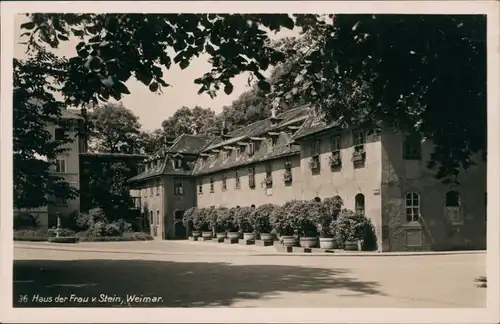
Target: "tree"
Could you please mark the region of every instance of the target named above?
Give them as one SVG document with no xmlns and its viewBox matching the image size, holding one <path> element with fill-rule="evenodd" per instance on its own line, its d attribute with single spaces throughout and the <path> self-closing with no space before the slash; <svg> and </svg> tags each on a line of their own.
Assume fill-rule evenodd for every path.
<svg viewBox="0 0 500 324">
<path fill-rule="evenodd" d="M 213 97 L 218 91 L 232 92 L 231 78 L 243 72 L 250 72 L 256 79 L 258 88 L 269 93 L 272 88 L 261 72 L 287 59 L 287 54 L 294 54 L 291 67 L 274 87 L 273 95 L 289 101 L 301 97 L 324 113 L 326 118 L 340 121 L 343 127 L 355 124 L 370 128 L 385 123 L 402 132 L 416 132 L 435 140 L 436 150 L 429 166 L 440 164 L 438 177 L 457 173 L 460 166 L 467 168 L 472 162 L 470 158 L 472 153 L 485 149 L 486 141 L 486 78 L 486 21 L 485 16 L 421 15 L 337 15 L 331 23 L 317 15 L 299 15 L 185 14 L 173 15 L 129 14 L 35 14 L 27 16 L 30 21 L 23 25 L 34 49 L 38 50 L 41 44 L 48 44 L 53 47 L 72 36 L 83 37 L 77 48 L 78 56 L 68 59 L 57 72 L 61 76 L 62 92 L 66 102 L 77 105 L 84 102 L 121 98 L 128 90 L 123 83 L 133 75 L 155 92 L 168 85 L 163 79 L 163 67 L 168 69 L 172 63 L 186 69 L 191 59 L 203 53 L 209 53 L 212 70 L 193 81 L 200 85 L 200 93 L 206 92 Z M 276 31 L 283 27 L 287 28 L 300 27 L 311 34 L 311 40 L 305 52 L 273 46 L 263 28 Z M 177 54 L 172 58 L 166 53 L 169 47 Z"/>
<path fill-rule="evenodd" d="M 100 152 L 113 153 L 137 153 L 140 151 L 139 142 L 140 130 L 141 126 L 137 116 L 131 111 L 124 107 L 122 103 L 117 104 L 109 103 L 96 108 L 88 114 L 93 125 L 90 137 L 90 145 L 92 149 Z"/>
<path fill-rule="evenodd" d="M 14 59 L 13 102 L 13 192 L 15 208 L 37 208 L 54 202 L 54 198 L 65 200 L 77 197 L 78 191 L 72 187 L 61 177 L 55 175 L 51 172 L 57 155 L 63 153 L 62 145 L 72 140 L 67 136 L 62 139 L 53 139 L 51 134 L 48 130 L 47 125 L 62 125 L 61 114 L 63 108 L 62 103 L 56 100 L 52 94 L 52 90 L 56 84 L 52 85 L 47 82 L 48 73 L 39 73 L 39 67 L 45 65 L 47 60 L 51 61 L 54 67 L 58 66 L 58 59 L 41 50 L 37 55 L 24 62 Z"/>
<path fill-rule="evenodd" d="M 163 147 L 166 145 L 166 139 L 163 133 L 163 129 L 156 129 L 151 132 L 147 132 L 143 131 L 139 134 L 138 143 L 139 150 L 137 153 L 145 155 L 152 155 L 156 153 Z"/>
<path fill-rule="evenodd" d="M 137 174 L 137 161 L 120 159 L 119 157 L 87 157 L 82 165 L 81 202 L 81 210 L 89 210 L 93 208 L 102 208 L 109 220 L 124 218 L 128 215 L 129 209 L 133 204 L 127 180 Z"/>
<path fill-rule="evenodd" d="M 403 133 L 415 133 L 433 140 L 435 150 L 428 165 L 431 169 L 439 164 L 437 177 L 449 181 L 448 176 L 458 174 L 460 168 L 467 168 L 474 163 L 470 156 L 486 149 L 486 16 L 417 15 L 340 15 L 335 17 L 333 24 L 327 26 L 321 36 L 310 39 L 310 50 L 293 64 L 293 68 L 276 83 L 273 95 L 286 100 L 300 97 L 311 103 L 329 119 L 339 121 L 342 126 L 360 125 L 369 129 L 382 126 L 390 127 Z"/>
<path fill-rule="evenodd" d="M 162 122 L 162 127 L 165 138 L 174 138 L 184 134 L 199 134 L 201 133 L 206 134 L 211 133 L 210 124 L 214 123 L 215 112 L 209 108 L 205 109 L 196 105 L 193 109 L 186 107 L 182 107 L 175 112 L 171 117 Z"/>
</svg>

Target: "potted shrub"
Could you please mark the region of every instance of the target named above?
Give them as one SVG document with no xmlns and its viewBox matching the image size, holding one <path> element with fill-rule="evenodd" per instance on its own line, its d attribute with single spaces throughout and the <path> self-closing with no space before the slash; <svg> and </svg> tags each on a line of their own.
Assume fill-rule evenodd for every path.
<svg viewBox="0 0 500 324">
<path fill-rule="evenodd" d="M 366 154 L 366 153 L 363 147 L 357 147 L 353 153 L 352 160 L 355 163 L 360 163 L 364 162 Z"/>
<path fill-rule="evenodd" d="M 209 219 L 211 227 L 216 235 L 217 239 L 225 239 L 227 235 L 226 230 L 226 223 L 228 216 L 228 208 L 224 207 L 215 208 L 211 207 L 209 213 Z"/>
<path fill-rule="evenodd" d="M 265 241 L 273 241 L 274 239 L 271 233 L 272 229 L 271 220 L 270 222 L 271 215 L 276 206 L 272 204 L 265 204 L 258 207 L 250 213 L 250 218 L 251 224 L 257 233 L 259 234 L 260 240 Z"/>
<path fill-rule="evenodd" d="M 283 174 L 283 179 L 285 183 L 289 183 L 292 182 L 293 178 L 292 177 L 292 173 L 290 169 L 286 169 Z"/>
<path fill-rule="evenodd" d="M 343 210 L 340 214 L 337 220 L 336 225 L 335 234 L 336 232 L 336 239 L 340 247 L 342 247 L 346 250 L 358 250 L 361 245 L 361 241 L 363 238 L 364 227 L 366 222 L 366 218 L 360 213 L 349 210 Z"/>
<path fill-rule="evenodd" d="M 340 152 L 339 151 L 336 151 L 332 152 L 330 157 L 329 158 L 329 163 L 331 168 L 333 168 L 340 167 L 342 164 L 340 156 Z"/>
<path fill-rule="evenodd" d="M 228 209 L 225 218 L 225 229 L 227 233 L 227 237 L 231 239 L 239 239 L 240 237 L 240 233 L 238 224 L 235 213 L 236 212 L 236 208 L 232 208 Z"/>
<path fill-rule="evenodd" d="M 325 198 L 322 202 L 323 213 L 321 215 L 318 222 L 318 230 L 320 238 L 319 239 L 320 248 L 329 249 L 333 249 L 338 247 L 337 242 L 335 238 L 336 221 L 341 210 L 343 205 L 343 201 L 339 195 L 329 198 Z"/>
<path fill-rule="evenodd" d="M 312 157 L 311 157 L 309 161 L 309 167 L 311 170 L 315 170 L 319 169 L 320 165 L 320 163 L 319 156 L 317 155 Z"/>
<path fill-rule="evenodd" d="M 297 227 L 300 238 L 300 246 L 306 248 L 312 248 L 317 247 L 318 243 L 318 231 L 317 225 L 320 218 L 323 212 L 322 203 L 317 201 L 313 200 L 311 201 L 305 201 L 299 204 L 297 204 L 294 212 L 297 219 Z"/>
<path fill-rule="evenodd" d="M 270 219 L 272 226 L 276 232 L 280 237 L 281 243 L 285 246 L 297 246 L 297 236 L 295 235 L 297 231 L 297 219 L 295 216 L 300 209 L 300 207 L 304 203 L 301 201 L 293 200 L 288 202 L 287 202 L 282 206 L 278 206 L 271 212 Z"/>
<path fill-rule="evenodd" d="M 255 224 L 251 216 L 254 211 L 251 207 L 241 207 L 236 209 L 234 215 L 236 224 L 241 232 L 243 232 L 243 239 L 247 241 L 251 240 L 255 240 Z"/>
<path fill-rule="evenodd" d="M 203 238 L 208 239 L 212 238 L 212 232 L 210 229 L 210 223 L 208 217 L 208 209 L 206 208 L 198 208 L 196 213 L 193 216 L 193 227 L 196 231 L 200 231 Z"/>
<path fill-rule="evenodd" d="M 182 221 L 186 229 L 191 232 L 192 237 L 196 238 L 200 236 L 201 234 L 199 230 L 198 229 L 194 229 L 193 221 L 196 216 L 197 210 L 196 206 L 191 208 L 187 209 L 184 213 Z"/>
</svg>

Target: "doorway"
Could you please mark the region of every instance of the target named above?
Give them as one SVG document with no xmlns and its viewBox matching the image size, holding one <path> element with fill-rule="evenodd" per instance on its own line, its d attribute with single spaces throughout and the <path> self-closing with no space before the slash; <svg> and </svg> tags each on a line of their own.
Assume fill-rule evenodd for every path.
<svg viewBox="0 0 500 324">
<path fill-rule="evenodd" d="M 187 230 L 183 223 L 184 210 L 175 210 L 174 213 L 174 235 L 175 239 L 183 239 L 187 237 Z"/>
</svg>

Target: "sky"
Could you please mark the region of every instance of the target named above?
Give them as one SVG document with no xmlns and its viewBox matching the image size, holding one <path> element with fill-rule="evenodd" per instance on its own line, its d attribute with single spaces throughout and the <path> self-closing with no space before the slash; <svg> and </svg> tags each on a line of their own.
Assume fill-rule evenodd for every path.
<svg viewBox="0 0 500 324">
<path fill-rule="evenodd" d="M 223 107 L 231 104 L 242 93 L 249 89 L 247 80 L 248 74 L 239 75 L 233 79 L 234 91 L 228 96 L 222 91 L 212 100 L 208 94 L 198 95 L 199 85 L 194 84 L 193 80 L 201 76 L 206 72 L 210 71 L 211 67 L 207 60 L 209 56 L 205 54 L 192 60 L 188 68 L 182 70 L 176 65 L 172 65 L 169 70 L 164 69 L 164 80 L 173 86 L 163 89 L 163 94 L 155 94 L 149 91 L 148 87 L 136 80 L 132 77 L 126 84 L 131 93 L 130 95 L 125 95 L 121 101 L 125 107 L 131 110 L 138 116 L 144 130 L 150 131 L 161 127 L 161 122 L 174 114 L 176 110 L 184 106 L 192 108 L 197 105 L 206 108 L 210 108 L 217 113 L 221 112 Z M 15 18 L 14 39 L 16 43 L 14 47 L 14 57 L 21 59 L 26 57 L 26 45 L 19 44 L 21 32 L 20 25 L 27 20 L 24 15 L 20 15 Z M 75 45 L 80 41 L 74 37 L 61 45 L 53 52 L 59 56 L 71 57 L 76 55 Z M 270 37 L 274 39 L 291 36 L 298 36 L 298 29 L 291 30 L 285 29 L 277 34 L 269 33 Z M 110 102 L 114 102 L 113 98 Z"/>
</svg>

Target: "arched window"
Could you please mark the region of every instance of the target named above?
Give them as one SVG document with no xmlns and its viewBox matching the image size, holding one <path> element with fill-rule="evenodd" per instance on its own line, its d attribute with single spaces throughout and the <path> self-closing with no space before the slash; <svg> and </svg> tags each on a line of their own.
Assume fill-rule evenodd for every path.
<svg viewBox="0 0 500 324">
<path fill-rule="evenodd" d="M 255 209 L 255 205 L 253 203 L 251 206 L 252 209 Z"/>
<path fill-rule="evenodd" d="M 463 222 L 462 215 L 460 209 L 460 196 L 459 192 L 453 190 L 446 192 L 446 215 L 449 221 L 453 224 L 462 224 Z"/>
<path fill-rule="evenodd" d="M 364 216 L 365 210 L 365 196 L 362 194 L 360 193 L 355 196 L 355 209 L 357 212 L 361 212 Z"/>
<path fill-rule="evenodd" d="M 418 193 L 416 192 L 408 192 L 406 195 L 405 199 L 406 215 L 407 222 L 417 222 L 419 221 L 420 213 L 420 197 Z"/>
<path fill-rule="evenodd" d="M 314 200 L 317 202 L 321 202 L 321 199 L 319 197 L 315 197 Z"/>
</svg>

